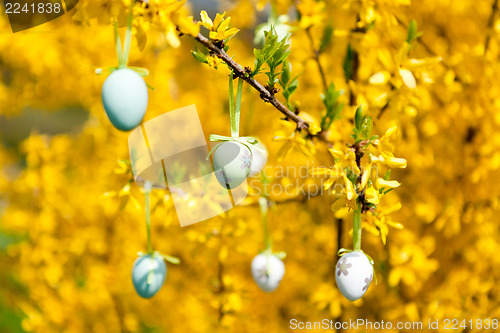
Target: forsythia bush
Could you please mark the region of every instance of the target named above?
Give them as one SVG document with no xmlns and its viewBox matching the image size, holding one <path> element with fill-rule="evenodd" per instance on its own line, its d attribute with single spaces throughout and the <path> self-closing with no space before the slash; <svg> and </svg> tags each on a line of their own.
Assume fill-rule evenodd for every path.
<svg viewBox="0 0 500 333">
<path fill-rule="evenodd" d="M 491 319 L 500 317 L 500 234 L 498 213 L 500 162 L 499 30 L 498 1 L 396 0 L 317 0 L 241 0 L 219 3 L 219 12 L 192 12 L 190 2 L 171 0 L 137 1 L 132 8 L 129 0 L 81 1 L 76 8 L 60 18 L 27 31 L 0 35 L 0 115 L 9 119 L 28 107 L 48 112 L 76 106 L 86 109 L 89 117 L 78 132 L 49 135 L 33 131 L 16 147 L 0 146 L 0 332 L 286 332 L 292 319 L 307 321 L 359 319 L 397 322 L 454 319 Z M 270 154 L 263 175 L 250 178 L 251 192 L 243 204 L 213 219 L 180 228 L 169 190 L 151 191 L 151 236 L 154 249 L 181 258 L 180 265 L 169 265 L 165 285 L 153 299 L 144 300 L 135 293 L 130 272 L 138 251 L 145 251 L 144 197 L 129 168 L 128 133 L 116 130 L 107 119 L 101 100 L 101 87 L 112 66 L 117 64 L 113 25 L 123 37 L 130 7 L 133 11 L 132 38 L 128 64 L 149 70 L 145 80 L 151 88 L 145 120 L 195 103 L 205 132 L 229 135 L 228 93 L 227 82 L 230 71 L 219 54 L 197 42 L 199 31 L 212 46 L 227 48 L 225 52 L 292 114 L 283 116 L 268 99 L 245 82 L 243 89 L 240 131 L 264 143 Z M 352 248 L 353 217 L 360 201 L 363 250 L 374 259 L 374 281 L 362 299 L 352 303 L 343 297 L 334 281 L 339 248 Z M 263 187 L 268 188 L 268 200 L 274 204 L 267 219 L 273 249 L 286 252 L 286 272 L 277 291 L 264 294 L 251 279 L 250 262 L 264 248 L 261 211 L 258 202 Z M 266 46 L 278 45 L 291 32 L 288 57 L 277 65 L 263 62 Z M 6 15 L 0 18 L 1 31 L 10 31 Z M 378 176 L 368 171 L 377 165 Z"/>
</svg>

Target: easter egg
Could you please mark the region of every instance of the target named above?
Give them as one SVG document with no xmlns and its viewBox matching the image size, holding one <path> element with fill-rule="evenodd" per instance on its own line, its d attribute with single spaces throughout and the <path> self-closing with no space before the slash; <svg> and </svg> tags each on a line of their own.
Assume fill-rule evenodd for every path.
<svg viewBox="0 0 500 333">
<path fill-rule="evenodd" d="M 146 111 L 148 103 L 148 93 L 147 86 L 143 78 L 136 72 L 127 68 L 112 71 L 105 81 L 102 88 L 102 101 L 106 114 L 113 125 L 118 129 L 123 131 L 127 131 L 136 127 L 141 123 Z"/>
<path fill-rule="evenodd" d="M 339 289 L 344 296 L 351 301 L 355 301 L 363 296 L 367 290 L 373 278 L 373 267 L 368 258 L 362 251 L 354 251 L 345 254 L 337 262 L 335 274 L 336 282 Z"/>
<path fill-rule="evenodd" d="M 257 144 L 253 145 L 249 145 L 253 155 L 251 169 L 249 175 L 250 176 L 254 176 L 259 174 L 264 168 L 267 162 L 268 157 L 268 153 L 267 149 L 264 144 L 259 141 Z"/>
<path fill-rule="evenodd" d="M 259 254 L 252 260 L 251 267 L 252 276 L 254 280 L 261 290 L 267 292 L 271 292 L 275 290 L 279 285 L 283 277 L 285 272 L 285 268 L 284 264 L 281 259 L 271 254 Z"/>
<path fill-rule="evenodd" d="M 156 294 L 161 288 L 165 280 L 167 272 L 167 268 L 164 259 L 160 255 L 154 254 L 146 254 L 136 259 L 133 265 L 132 274 L 132 279 L 134 287 L 139 296 L 146 298 L 150 298 Z"/>
<path fill-rule="evenodd" d="M 252 154 L 249 148 L 239 142 L 233 141 L 227 141 L 219 145 L 213 153 L 213 166 L 216 178 L 221 185 L 225 188 L 233 189 L 240 185 L 248 176 L 250 172 L 252 164 Z"/>
</svg>

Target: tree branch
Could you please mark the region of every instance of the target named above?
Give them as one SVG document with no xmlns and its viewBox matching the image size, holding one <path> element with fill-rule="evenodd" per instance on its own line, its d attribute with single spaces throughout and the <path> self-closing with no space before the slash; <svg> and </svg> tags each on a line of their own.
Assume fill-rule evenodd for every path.
<svg viewBox="0 0 500 333">
<path fill-rule="evenodd" d="M 306 33 L 309 39 L 311 46 L 312 49 L 314 53 L 314 60 L 316 61 L 322 82 L 323 86 L 323 90 L 326 91 L 328 90 L 328 86 L 325 73 L 321 64 L 319 57 L 320 53 L 319 50 L 314 47 L 314 43 L 313 38 L 310 32 L 310 28 L 306 28 Z"/>
<path fill-rule="evenodd" d="M 275 96 L 261 84 L 252 77 L 250 77 L 248 71 L 236 62 L 221 48 L 213 43 L 211 40 L 199 33 L 195 38 L 195 39 L 214 53 L 230 67 L 234 72 L 235 77 L 240 77 L 256 90 L 260 93 L 260 98 L 264 101 L 270 103 L 288 119 L 294 121 L 297 125 L 297 130 L 306 130 L 311 137 L 316 137 L 322 141 L 330 144 L 324 132 L 321 132 L 317 134 L 313 134 L 309 132 L 309 125 L 304 119 L 297 114 L 291 111 L 278 100 L 277 100 Z"/>
<path fill-rule="evenodd" d="M 464 83 L 464 82 L 452 66 L 450 66 L 443 58 L 440 62 L 440 64 L 446 68 L 446 69 L 451 70 L 455 73 L 455 81 L 462 83 Z M 433 50 L 423 39 L 421 36 L 417 41 L 421 46 L 423 46 L 426 51 L 433 56 L 437 56 L 439 55 L 435 52 Z M 408 24 L 407 24 L 401 19 L 397 16 L 395 16 L 396 19 L 399 24 L 403 26 L 407 31 L 408 28 Z"/>
<path fill-rule="evenodd" d="M 358 72 L 360 65 L 359 53 L 356 49 L 352 48 L 352 53 L 353 51 L 352 58 L 353 63 L 352 66 L 352 71 L 350 76 L 347 80 L 347 84 L 350 81 L 356 82 L 358 78 Z M 357 104 L 357 99 L 353 89 L 350 89 L 350 92 L 349 105 L 354 106 Z M 357 26 L 361 19 L 360 20 L 359 13 L 356 17 L 356 23 L 355 28 L 350 32 L 353 33 L 366 33 L 366 30 L 364 29 L 359 30 Z"/>
<path fill-rule="evenodd" d="M 496 14 L 498 10 L 498 0 L 494 0 L 494 2 L 492 6 L 492 11 L 488 21 L 487 32 L 485 43 L 484 52 L 484 54 L 486 54 L 488 50 L 491 38 L 492 30 L 494 23 Z"/>
</svg>

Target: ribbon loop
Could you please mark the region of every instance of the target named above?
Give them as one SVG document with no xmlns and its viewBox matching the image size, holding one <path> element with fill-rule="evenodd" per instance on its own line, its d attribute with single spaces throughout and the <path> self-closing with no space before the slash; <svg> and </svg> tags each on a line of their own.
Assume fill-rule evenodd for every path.
<svg viewBox="0 0 500 333">
<path fill-rule="evenodd" d="M 371 265 L 373 266 L 374 264 L 374 260 L 368 254 L 361 250 L 355 250 L 342 248 L 340 249 L 339 249 L 337 253 L 339 257 L 341 257 L 346 254 L 352 252 L 362 252 L 368 258 Z"/>
<path fill-rule="evenodd" d="M 210 134 L 209 139 L 209 140 L 213 142 L 222 141 L 237 141 L 243 144 L 250 144 L 254 145 L 258 143 L 258 140 L 255 138 L 250 136 L 236 137 L 232 137 L 214 134 Z"/>
</svg>

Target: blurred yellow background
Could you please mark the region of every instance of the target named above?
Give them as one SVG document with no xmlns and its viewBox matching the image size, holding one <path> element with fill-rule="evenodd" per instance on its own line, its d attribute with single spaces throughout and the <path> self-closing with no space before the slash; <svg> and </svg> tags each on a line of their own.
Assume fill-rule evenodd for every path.
<svg viewBox="0 0 500 333">
<path fill-rule="evenodd" d="M 181 10 L 200 21 L 199 10 L 206 9 L 212 18 L 225 11 L 240 32 L 230 40 L 228 54 L 243 66 L 254 66 L 253 41 L 257 25 L 268 20 L 272 6 L 279 15 L 287 15 L 292 35 L 290 62 L 300 84 L 291 101 L 308 121 L 319 123 L 325 108 L 321 100 L 322 84 L 314 54 L 326 25 L 332 24 L 334 31 L 331 43 L 319 57 L 327 79 L 344 92 L 342 117 L 334 121 L 327 135 L 336 150 L 351 142 L 352 120 L 358 104 L 374 119 L 373 133 L 381 136 L 392 126 L 398 126 L 394 143 L 396 156 L 407 159 L 407 168 L 393 171 L 391 177 L 402 184 L 382 199 L 379 210 L 402 206 L 387 216 L 403 230 L 363 219 L 363 250 L 374 259 L 376 280 L 362 299 L 353 303 L 344 298 L 335 286 L 334 268 L 339 247 L 351 248 L 352 213 L 346 208 L 332 212 L 333 195 L 327 193 L 307 199 L 300 192 L 318 181 L 278 171 L 293 168 L 334 165 L 326 143 L 305 138 L 307 147 L 280 154 L 284 141 L 272 141 L 276 137 L 290 137 L 296 128 L 246 84 L 244 85 L 240 134 L 258 137 L 269 149 L 268 174 L 273 184 L 292 185 L 298 193 L 272 195 L 277 207 L 269 215 L 269 228 L 274 250 L 287 252 L 285 276 L 276 292 L 265 294 L 254 284 L 250 272 L 251 259 L 264 247 L 260 212 L 254 195 L 245 204 L 211 220 L 180 228 L 169 192 L 155 189 L 152 194 L 152 242 L 155 249 L 181 258 L 181 265 L 169 265 L 165 285 L 153 299 L 143 300 L 134 291 L 130 272 L 138 251 L 146 251 L 143 194 L 117 160 L 129 160 L 127 133 L 117 131 L 108 120 L 101 104 L 101 88 L 106 75 L 95 75 L 95 68 L 117 65 L 111 16 L 122 16 L 130 2 L 81 0 L 75 10 L 49 23 L 13 35 L 6 14 L 0 15 L 0 266 L 0 332 L 290 332 L 290 320 L 309 321 L 359 319 L 398 322 L 456 319 L 461 321 L 500 318 L 500 220 L 498 215 L 500 151 L 499 15 L 496 0 L 457 1 L 445 0 L 347 0 L 331 1 L 251 0 L 186 2 Z M 150 25 L 145 15 L 134 26 L 129 65 L 149 68 L 149 103 L 145 120 L 187 105 L 195 104 L 206 134 L 229 135 L 227 69 L 222 63 L 215 68 L 199 62 L 189 53 L 200 46 L 188 35 L 180 36 L 170 21 Z M 348 43 L 360 57 L 356 75 L 347 81 L 342 68 Z M 422 36 L 405 48 L 410 20 L 417 22 Z M 493 332 L 485 327 L 458 331 Z M 263 73 L 256 79 L 265 82 Z"/>
</svg>

